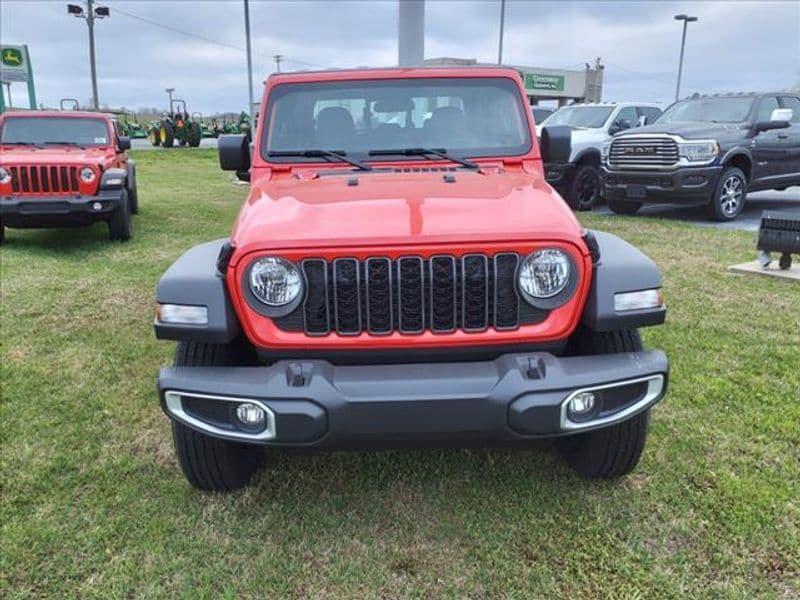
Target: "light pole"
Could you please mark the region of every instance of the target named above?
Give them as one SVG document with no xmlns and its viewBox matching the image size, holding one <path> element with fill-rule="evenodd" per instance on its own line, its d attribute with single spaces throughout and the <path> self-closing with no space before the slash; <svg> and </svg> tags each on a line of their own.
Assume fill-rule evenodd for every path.
<svg viewBox="0 0 800 600">
<path fill-rule="evenodd" d="M 499 31 L 499 43 L 498 60 L 498 64 L 501 65 L 503 60 L 503 45 L 504 31 L 505 9 L 505 0 L 501 0 L 500 24 Z"/>
<path fill-rule="evenodd" d="M 253 118 L 253 88 L 252 65 L 251 46 L 250 25 L 249 4 L 249 0 L 244 0 L 245 27 L 247 59 L 248 79 L 248 90 L 249 104 L 248 104 L 251 121 Z"/>
<path fill-rule="evenodd" d="M 84 19 L 87 23 L 89 36 L 90 64 L 93 96 L 92 97 L 93 109 L 99 110 L 99 101 L 97 83 L 95 53 L 94 26 L 94 20 L 106 18 L 110 16 L 109 8 L 102 6 L 94 7 L 94 0 L 86 0 L 86 10 L 81 5 L 71 4 L 67 4 L 68 13 L 76 17 Z"/>
<path fill-rule="evenodd" d="M 676 102 L 679 99 L 684 53 L 687 29 L 688 22 L 694 22 L 698 21 L 698 17 L 690 16 L 683 14 L 673 16 L 675 20 L 683 21 L 683 29 L 681 47 L 679 62 L 678 74 L 675 98 Z"/>
<path fill-rule="evenodd" d="M 283 55 L 277 54 L 273 56 L 276 64 L 276 72 L 280 72 L 280 64 L 283 59 Z"/>
</svg>

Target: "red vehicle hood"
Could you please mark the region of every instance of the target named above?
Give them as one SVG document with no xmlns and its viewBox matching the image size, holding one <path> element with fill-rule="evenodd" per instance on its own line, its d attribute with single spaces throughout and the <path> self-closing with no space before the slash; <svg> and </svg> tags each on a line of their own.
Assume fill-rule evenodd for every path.
<svg viewBox="0 0 800 600">
<path fill-rule="evenodd" d="M 580 224 L 562 200 L 537 173 L 489 169 L 481 173 L 462 171 L 447 173 L 455 178 L 455 182 L 447 183 L 442 172 L 390 173 L 357 173 L 346 171 L 340 174 L 318 176 L 310 172 L 297 172 L 272 178 L 257 176 L 235 225 L 232 241 L 237 250 L 233 262 L 248 252 L 268 249 L 443 244 L 488 241 L 560 240 L 573 243 L 582 249 Z"/>
<path fill-rule="evenodd" d="M 103 165 L 107 151 L 103 148 L 92 147 L 84 149 L 70 146 L 50 146 L 45 148 L 27 147 L 6 147 L 0 153 L 0 164 L 7 165 L 23 164 L 28 165 L 73 165 L 77 164 L 92 165 Z"/>
</svg>

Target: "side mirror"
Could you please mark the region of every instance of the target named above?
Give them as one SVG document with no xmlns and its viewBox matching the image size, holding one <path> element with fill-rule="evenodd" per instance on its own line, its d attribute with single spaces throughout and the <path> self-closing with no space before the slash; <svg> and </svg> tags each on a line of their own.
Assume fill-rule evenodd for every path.
<svg viewBox="0 0 800 600">
<path fill-rule="evenodd" d="M 120 151 L 131 150 L 131 141 L 130 137 L 126 136 L 119 136 L 117 139 L 117 147 Z"/>
<path fill-rule="evenodd" d="M 632 125 L 630 121 L 626 119 L 619 119 L 613 123 L 609 129 L 609 134 L 612 135 L 624 130 L 631 129 Z"/>
<path fill-rule="evenodd" d="M 792 109 L 784 108 L 779 108 L 772 111 L 770 121 L 764 121 L 756 123 L 756 130 L 760 132 L 776 129 L 782 129 L 790 127 L 790 122 L 794 115 Z"/>
<path fill-rule="evenodd" d="M 571 129 L 569 126 L 557 125 L 543 127 L 541 131 L 540 144 L 540 152 L 543 162 L 548 163 L 565 163 L 569 162 L 571 151 Z"/>
<path fill-rule="evenodd" d="M 248 172 L 250 168 L 251 160 L 249 144 L 245 135 L 235 134 L 219 135 L 218 142 L 219 162 L 222 170 L 240 172 Z"/>
</svg>

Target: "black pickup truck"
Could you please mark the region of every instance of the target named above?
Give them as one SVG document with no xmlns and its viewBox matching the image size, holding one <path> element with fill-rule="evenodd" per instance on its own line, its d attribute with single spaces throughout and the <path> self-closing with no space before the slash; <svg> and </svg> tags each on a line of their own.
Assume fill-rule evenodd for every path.
<svg viewBox="0 0 800 600">
<path fill-rule="evenodd" d="M 603 195 L 612 211 L 622 214 L 634 214 L 645 203 L 669 202 L 706 205 L 713 220 L 734 220 L 743 209 L 748 191 L 781 190 L 793 185 L 800 185 L 800 94 L 792 92 L 769 93 L 698 96 L 673 103 L 654 124 L 616 135 L 603 148 Z"/>
</svg>

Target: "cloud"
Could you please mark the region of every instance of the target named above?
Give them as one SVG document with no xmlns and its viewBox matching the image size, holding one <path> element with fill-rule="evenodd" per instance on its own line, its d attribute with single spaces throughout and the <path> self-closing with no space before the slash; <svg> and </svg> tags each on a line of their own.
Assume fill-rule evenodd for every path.
<svg viewBox="0 0 800 600">
<path fill-rule="evenodd" d="M 681 28 L 672 15 L 688 11 L 701 19 L 688 27 L 683 92 L 774 89 L 800 84 L 800 2 L 673 2 L 543 2 L 507 0 L 504 61 L 531 66 L 580 68 L 600 56 L 605 64 L 605 98 L 670 101 L 674 93 Z M 247 106 L 247 83 L 243 11 L 241 1 L 107 1 L 112 17 L 96 24 L 98 78 L 101 102 L 114 106 L 165 106 L 165 87 L 175 87 L 193 112 L 239 111 Z M 270 1 L 250 0 L 255 88 L 274 68 L 273 54 L 284 55 L 283 69 L 393 65 L 396 59 L 397 7 L 394 0 L 374 1 Z M 91 95 L 85 22 L 67 15 L 64 3 L 0 0 L 0 36 L 4 43 L 28 43 L 35 69 L 38 100 L 53 107 L 61 97 L 76 97 L 84 101 Z M 428 0 L 426 6 L 426 56 L 467 56 L 485 62 L 497 61 L 499 2 Z M 23 103 L 23 86 L 15 85 L 14 103 Z"/>
</svg>

